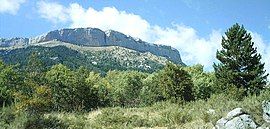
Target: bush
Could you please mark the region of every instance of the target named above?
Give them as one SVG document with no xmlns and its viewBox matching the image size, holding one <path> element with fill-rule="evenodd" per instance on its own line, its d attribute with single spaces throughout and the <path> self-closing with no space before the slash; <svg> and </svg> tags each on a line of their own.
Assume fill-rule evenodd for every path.
<svg viewBox="0 0 270 129">
<path fill-rule="evenodd" d="M 17 101 L 15 105 L 16 109 L 16 111 L 26 111 L 31 114 L 41 114 L 50 111 L 52 107 L 52 103 L 51 99 L 52 99 L 51 89 L 47 86 L 34 86 L 36 87 L 32 87 L 33 89 L 31 97 L 24 94 L 19 91 L 14 94 L 15 97 Z"/>
<path fill-rule="evenodd" d="M 241 88 L 236 88 L 238 87 L 232 84 L 228 84 L 227 87 L 226 91 L 225 89 L 225 94 L 227 94 L 231 98 L 235 100 L 240 101 L 243 99 L 245 98 L 243 96 L 247 95 L 246 94 L 246 90 L 245 89 L 240 87 Z"/>
<path fill-rule="evenodd" d="M 0 126 L 3 125 L 9 124 L 13 122 L 14 121 L 16 116 L 15 117 L 14 109 L 11 107 L 3 107 L 0 111 Z"/>
<path fill-rule="evenodd" d="M 176 102 L 180 102 L 191 101 L 195 99 L 194 92 L 193 93 L 194 86 L 191 79 L 190 75 L 180 66 L 174 64 L 168 63 L 163 69 L 156 73 L 150 74 L 147 78 L 143 80 L 143 87 L 140 94 L 142 105 L 148 105 L 152 104 L 156 102 L 170 100 L 168 101 Z"/>
<path fill-rule="evenodd" d="M 125 112 L 122 108 L 117 107 L 115 108 L 109 108 L 102 110 L 101 114 L 97 116 L 91 125 L 92 128 L 109 128 L 107 127 L 114 128 L 126 128 L 143 127 L 150 127 L 150 123 L 149 119 L 147 119 L 138 115 L 134 114 L 126 114 L 129 112 Z"/>
<path fill-rule="evenodd" d="M 68 128 L 68 124 L 67 126 L 66 124 L 61 122 L 61 121 L 54 117 L 50 117 L 46 118 L 39 116 L 31 116 L 27 119 L 29 120 L 25 123 L 25 128 L 28 129 L 41 129 L 45 128 L 52 129 L 66 129 Z"/>
</svg>

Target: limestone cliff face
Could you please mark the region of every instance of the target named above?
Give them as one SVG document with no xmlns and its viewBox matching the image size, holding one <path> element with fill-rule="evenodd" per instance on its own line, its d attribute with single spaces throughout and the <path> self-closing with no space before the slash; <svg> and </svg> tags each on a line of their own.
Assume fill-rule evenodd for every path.
<svg viewBox="0 0 270 129">
<path fill-rule="evenodd" d="M 17 46 L 21 46 L 28 45 L 29 41 L 29 39 L 27 38 L 16 38 L 6 39 L 0 38 L 0 47 L 8 47 Z"/>
<path fill-rule="evenodd" d="M 57 40 L 74 44 L 78 45 L 93 46 L 103 46 L 106 44 L 105 37 L 105 33 L 102 31 L 98 29 L 86 28 L 79 28 L 75 29 L 63 29 L 59 30 L 51 31 L 44 35 L 34 38 L 30 39 L 30 42 L 31 44 L 43 42 L 54 40 Z"/>
<path fill-rule="evenodd" d="M 95 28 L 76 28 L 74 29 L 64 29 L 52 31 L 45 34 L 44 35 L 29 39 L 26 38 L 14 40 L 7 40 L 1 39 L 0 42 L 0 47 L 7 46 L 13 46 L 23 44 L 29 45 L 48 41 L 57 40 L 61 41 L 78 45 L 86 46 L 90 46 L 94 47 L 97 46 L 101 47 L 102 46 L 118 46 L 127 48 L 135 50 L 141 52 L 150 52 L 153 54 L 164 57 L 174 62 L 179 64 L 183 64 L 179 53 L 178 50 L 175 49 L 169 46 L 152 44 L 142 41 L 142 40 L 131 37 L 119 32 L 111 30 L 105 32 L 99 29 Z M 10 44 L 8 45 L 1 45 L 3 44 Z"/>
<path fill-rule="evenodd" d="M 176 63 L 182 63 L 180 55 L 177 49 L 173 48 L 170 46 L 161 45 L 153 44 L 148 43 L 143 41 L 139 39 L 134 39 L 133 37 L 127 36 L 119 32 L 110 30 L 106 32 L 106 45 L 122 46 L 123 47 L 135 50 L 142 52 L 150 52 L 153 54 L 160 56 L 165 57 L 172 61 Z"/>
</svg>

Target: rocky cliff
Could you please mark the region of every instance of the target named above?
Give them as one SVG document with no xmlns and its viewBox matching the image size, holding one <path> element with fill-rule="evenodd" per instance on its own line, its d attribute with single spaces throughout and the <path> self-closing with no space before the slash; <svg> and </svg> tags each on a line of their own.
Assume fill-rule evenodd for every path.
<svg viewBox="0 0 270 129">
<path fill-rule="evenodd" d="M 0 39 L 0 47 L 4 47 L 29 45 L 49 41 L 56 40 L 64 42 L 71 43 L 76 45 L 96 47 L 107 46 L 118 46 L 123 47 L 141 52 L 149 52 L 156 55 L 164 57 L 174 62 L 179 64 L 183 64 L 179 53 L 178 50 L 175 49 L 169 46 L 152 44 L 142 41 L 142 40 L 131 37 L 119 32 L 111 30 L 105 32 L 99 29 L 95 28 L 77 28 L 75 29 L 67 29 L 55 30 L 38 37 L 27 39 L 29 38 L 24 38 L 4 39 Z"/>
<path fill-rule="evenodd" d="M 23 46 L 28 45 L 29 41 L 29 39 L 27 38 L 16 38 L 6 39 L 0 38 L 0 47 L 4 47 L 19 46 Z"/>
</svg>

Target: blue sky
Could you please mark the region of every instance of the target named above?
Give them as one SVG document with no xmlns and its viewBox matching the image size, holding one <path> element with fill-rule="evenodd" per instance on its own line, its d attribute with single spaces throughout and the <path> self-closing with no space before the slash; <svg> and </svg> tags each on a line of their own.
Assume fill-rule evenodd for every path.
<svg viewBox="0 0 270 129">
<path fill-rule="evenodd" d="M 187 25 L 195 28 L 200 36 L 205 36 L 213 30 L 211 29 L 221 29 L 224 31 L 233 24 L 237 22 L 243 25 L 250 30 L 261 34 L 265 39 L 269 41 L 270 35 L 270 0 L 264 0 L 225 0 L 221 1 L 217 0 L 172 0 L 164 2 L 164 0 L 135 0 L 131 1 L 117 0 L 76 0 L 78 1 L 70 0 L 54 0 L 66 6 L 75 2 L 85 8 L 92 7 L 95 9 L 100 10 L 105 7 L 114 7 L 120 10 L 139 15 L 150 23 L 165 27 L 171 25 L 171 23 L 178 23 Z M 55 25 L 42 19 L 36 11 L 37 10 L 36 3 L 39 0 L 26 0 L 26 2 L 22 4 L 16 15 L 12 15 L 5 13 L 0 14 L 0 23 L 1 27 L 0 32 L 0 37 L 29 36 L 34 36 L 48 31 L 52 29 L 65 27 L 65 25 Z"/>
<path fill-rule="evenodd" d="M 184 61 L 188 64 L 193 64 L 200 63 L 210 68 L 215 60 L 215 51 L 220 48 L 221 35 L 231 26 L 235 23 L 243 24 L 249 31 L 252 35 L 257 46 L 270 70 L 270 52 L 270 19 L 270 1 L 268 0 L 202 0 L 166 0 L 100 0 L 0 0 L 0 37 L 4 38 L 17 37 L 33 37 L 55 29 L 81 27 L 96 27 L 104 30 L 113 29 L 147 41 L 160 44 L 171 45 L 179 50 Z"/>
</svg>

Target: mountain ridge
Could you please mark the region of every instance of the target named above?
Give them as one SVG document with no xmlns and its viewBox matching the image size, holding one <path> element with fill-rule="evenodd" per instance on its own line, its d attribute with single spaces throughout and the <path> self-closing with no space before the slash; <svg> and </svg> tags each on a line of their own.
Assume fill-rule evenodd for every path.
<svg viewBox="0 0 270 129">
<path fill-rule="evenodd" d="M 153 44 L 140 40 L 142 39 L 137 39 L 114 30 L 103 31 L 97 28 L 75 28 L 73 29 L 62 29 L 51 31 L 40 36 L 39 36 L 32 38 L 17 38 L 5 39 L 1 38 L 0 41 L 0 47 L 8 47 L 25 46 L 29 46 L 40 43 L 48 41 L 60 41 L 78 45 L 94 47 L 111 46 L 118 46 L 134 50 L 141 52 L 149 52 L 155 55 L 165 57 L 169 60 L 175 63 L 180 64 L 184 64 L 181 59 L 180 54 L 178 50 L 170 46 Z"/>
</svg>

